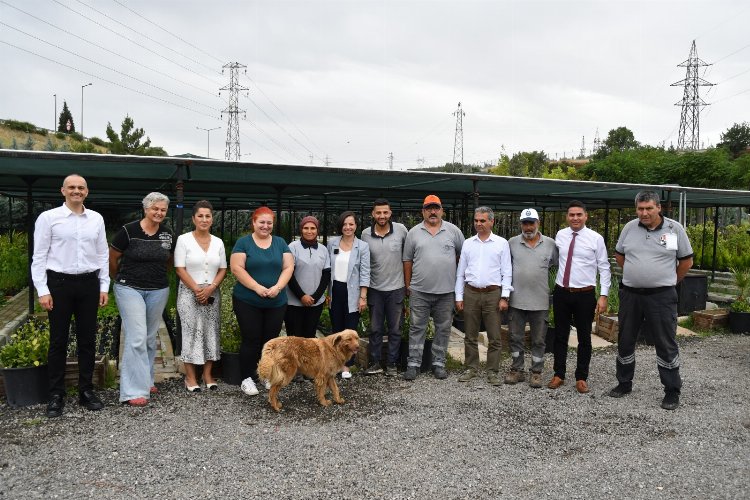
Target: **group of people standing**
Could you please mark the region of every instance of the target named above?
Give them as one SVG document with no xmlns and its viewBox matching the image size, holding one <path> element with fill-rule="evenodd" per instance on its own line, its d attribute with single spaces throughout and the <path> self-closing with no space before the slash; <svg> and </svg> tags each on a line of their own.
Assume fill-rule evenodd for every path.
<svg viewBox="0 0 750 500">
<path fill-rule="evenodd" d="M 566 211 L 569 227 L 559 231 L 554 240 L 539 233 L 539 215 L 533 207 L 521 211 L 520 234 L 508 241 L 492 232 L 495 212 L 487 207 L 476 208 L 473 221 L 476 234 L 466 240 L 458 227 L 445 220 L 439 196 L 427 195 L 422 206 L 422 222 L 409 229 L 393 220 L 389 201 L 380 198 L 373 203 L 372 224 L 357 237 L 357 216 L 348 210 L 339 216 L 336 235 L 325 246 L 319 243 L 320 222 L 313 216 L 304 217 L 299 225 L 300 239 L 289 244 L 272 233 L 276 214 L 266 206 L 252 212 L 252 233 L 238 239 L 227 262 L 223 241 L 210 233 L 214 211 L 208 200 L 195 203 L 192 216 L 193 230 L 176 238 L 164 223 L 170 199 L 160 193 L 151 193 L 143 199 L 144 218 L 121 226 L 108 246 L 102 216 L 83 205 L 89 190 L 84 178 L 73 173 L 62 182 L 63 206 L 41 213 L 35 227 L 32 275 L 41 306 L 49 312 L 50 332 L 48 417 L 61 416 L 65 404 L 63 378 L 71 316 L 76 317 L 80 368 L 79 403 L 92 411 L 104 407 L 92 385 L 97 306 L 107 305 L 110 275 L 125 334 L 120 373 L 120 402 L 143 407 L 155 393 L 154 364 L 157 331 L 169 294 L 168 272 L 173 265 L 179 279 L 177 305 L 183 333 L 182 360 L 185 365 L 185 389 L 190 392 L 199 392 L 198 365 L 206 390 L 217 390 L 211 364 L 219 359 L 220 287 L 228 268 L 236 279 L 231 300 L 241 333 L 242 390 L 249 395 L 258 394 L 257 367 L 264 343 L 279 335 L 283 323 L 289 336 L 314 337 L 324 305 L 329 304 L 333 332 L 357 327 L 361 312 L 369 308 L 371 324 L 369 374 L 396 375 L 405 302 L 409 299 L 409 355 L 403 380 L 417 379 L 430 317 L 436 330 L 432 346 L 432 372 L 436 379 L 446 379 L 446 353 L 455 309 L 465 316 L 465 372 L 457 379 L 464 383 L 479 375 L 478 334 L 483 322 L 488 334 L 487 381 L 493 385 L 525 381 L 523 336 L 528 322 L 532 340 L 530 386 L 541 387 L 549 302 L 548 270 L 559 266 L 552 298 L 555 321 L 554 374 L 547 387 L 554 390 L 564 385 L 570 323 L 576 326 L 578 338 L 576 390 L 586 394 L 591 347 L 591 325 L 595 312 L 605 312 L 611 275 L 603 237 L 586 227 L 587 213 L 584 204 L 573 200 Z M 642 325 L 651 329 L 656 343 L 658 367 L 666 392 L 662 407 L 674 410 L 680 402 L 679 356 L 676 341 L 676 286 L 692 264 L 692 249 L 681 225 L 661 215 L 658 195 L 642 191 L 636 199 L 638 219 L 625 226 L 615 249 L 615 257 L 623 269 L 617 372 L 618 385 L 609 394 L 618 398 L 632 391 L 635 339 Z M 501 315 L 507 314 L 510 323 L 512 366 L 500 381 Z M 386 360 L 381 360 L 383 338 L 389 339 Z M 348 366 L 343 366 L 341 377 L 351 378 Z M 595 297 L 597 274 L 600 296 Z"/>
</svg>

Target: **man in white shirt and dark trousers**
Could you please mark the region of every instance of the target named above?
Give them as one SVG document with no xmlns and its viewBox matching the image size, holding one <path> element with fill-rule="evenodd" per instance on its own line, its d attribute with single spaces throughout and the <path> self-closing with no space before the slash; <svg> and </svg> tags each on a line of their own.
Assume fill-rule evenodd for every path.
<svg viewBox="0 0 750 500">
<path fill-rule="evenodd" d="M 477 234 L 465 240 L 461 250 L 455 286 L 456 308 L 459 312 L 463 311 L 465 331 L 465 372 L 458 378 L 458 382 L 467 382 L 476 376 L 479 368 L 479 356 L 477 339 L 481 323 L 483 319 L 488 338 L 487 373 L 488 382 L 492 385 L 503 384 L 498 373 L 501 354 L 501 343 L 500 328 L 501 312 L 508 310 L 508 298 L 512 290 L 512 264 L 507 240 L 493 233 L 494 213 L 490 208 L 482 206 L 475 209 L 473 222 Z"/>
<path fill-rule="evenodd" d="M 79 404 L 90 410 L 101 410 L 104 405 L 94 392 L 92 382 L 95 352 L 95 337 L 97 329 L 97 308 L 107 304 L 109 287 L 108 252 L 104 222 L 100 214 L 84 207 L 83 203 L 88 194 L 87 183 L 83 177 L 73 174 L 64 179 L 61 192 L 66 200 L 62 206 L 43 212 L 36 221 L 34 236 L 34 249 L 31 270 L 40 305 L 48 312 L 50 327 L 50 342 L 48 360 L 49 388 L 50 400 L 45 414 L 50 418 L 61 416 L 65 403 L 65 393 L 64 379 L 71 317 L 75 315 L 79 366 Z"/>
<path fill-rule="evenodd" d="M 578 340 L 576 376 L 576 390 L 581 394 L 589 392 L 587 381 L 592 348 L 591 343 L 592 324 L 595 312 L 602 313 L 606 312 L 611 281 L 610 266 L 604 240 L 601 235 L 585 226 L 588 217 L 585 205 L 581 201 L 573 200 L 568 204 L 567 217 L 569 227 L 558 231 L 555 240 L 559 255 L 559 264 L 553 296 L 553 309 L 555 321 L 554 375 L 548 385 L 549 389 L 557 389 L 565 383 L 568 340 L 572 318 L 576 327 Z M 600 293 L 598 300 L 595 294 L 597 271 L 599 275 Z"/>
</svg>

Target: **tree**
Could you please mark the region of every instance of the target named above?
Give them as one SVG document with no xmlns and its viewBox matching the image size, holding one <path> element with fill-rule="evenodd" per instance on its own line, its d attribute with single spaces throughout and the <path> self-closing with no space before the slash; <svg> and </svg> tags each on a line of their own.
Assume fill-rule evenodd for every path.
<svg viewBox="0 0 750 500">
<path fill-rule="evenodd" d="M 67 105 L 66 101 L 64 101 L 62 110 L 59 116 L 58 125 L 57 131 L 65 133 L 71 132 L 75 132 L 75 128 L 74 124 L 73 117 Z M 67 123 L 70 122 L 70 130 L 67 129 Z"/>
<path fill-rule="evenodd" d="M 601 159 L 616 151 L 625 151 L 637 148 L 641 145 L 635 140 L 633 132 L 626 127 L 622 126 L 615 129 L 610 130 L 607 137 L 603 142 L 601 147 L 597 152 L 595 156 L 596 159 Z"/>
<path fill-rule="evenodd" d="M 519 153 L 514 154 L 509 163 L 509 175 L 519 177 L 527 177 L 529 169 L 528 166 L 528 159 L 523 153 L 519 152 Z"/>
<path fill-rule="evenodd" d="M 740 154 L 743 151 L 750 147 L 750 124 L 744 122 L 741 124 L 736 123 L 720 136 L 721 141 L 716 147 L 726 147 L 732 154 L 736 159 Z"/>
<path fill-rule="evenodd" d="M 33 139 L 30 134 L 28 136 L 27 134 L 27 139 L 24 144 L 23 149 L 26 150 L 33 150 L 34 148 L 35 141 Z"/>
<path fill-rule="evenodd" d="M 165 156 L 168 154 L 160 147 L 151 147 L 150 137 L 146 137 L 146 141 L 141 144 L 141 140 L 145 134 L 142 128 L 134 128 L 134 121 L 127 114 L 121 125 L 121 131 L 119 137 L 113 129 L 110 122 L 107 126 L 106 134 L 110 142 L 110 152 L 116 154 L 134 155 L 155 156 Z"/>
</svg>

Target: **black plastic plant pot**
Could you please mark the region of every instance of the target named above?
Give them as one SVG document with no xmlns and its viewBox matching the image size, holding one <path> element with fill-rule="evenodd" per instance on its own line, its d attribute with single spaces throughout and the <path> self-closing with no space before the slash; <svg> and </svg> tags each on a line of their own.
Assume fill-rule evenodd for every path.
<svg viewBox="0 0 750 500">
<path fill-rule="evenodd" d="M 47 365 L 35 367 L 11 368 L 2 368 L 3 376 L 7 401 L 12 408 L 18 408 L 47 402 L 49 398 L 48 383 L 48 374 Z"/>
</svg>

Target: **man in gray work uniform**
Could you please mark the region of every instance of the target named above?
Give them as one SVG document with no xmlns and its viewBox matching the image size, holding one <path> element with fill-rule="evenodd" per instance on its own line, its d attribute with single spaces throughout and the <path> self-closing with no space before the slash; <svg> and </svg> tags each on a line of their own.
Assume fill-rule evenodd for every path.
<svg viewBox="0 0 750 500">
<path fill-rule="evenodd" d="M 452 324 L 457 263 L 465 239 L 459 228 L 449 222 L 442 220 L 443 212 L 441 201 L 436 195 L 429 195 L 424 199 L 422 213 L 424 221 L 414 227 L 408 232 L 404 247 L 403 258 L 404 275 L 407 292 L 410 296 L 410 318 L 408 367 L 403 376 L 404 380 L 414 380 L 421 365 L 427 327 L 431 315 L 434 320 L 435 326 L 435 335 L 432 346 L 433 375 L 437 379 L 448 378 L 445 368 L 446 354 Z"/>
<path fill-rule="evenodd" d="M 554 239 L 543 235 L 539 231 L 539 214 L 534 208 L 527 208 L 522 211 L 520 218 L 521 234 L 510 239 L 509 244 L 512 261 L 513 276 L 512 283 L 513 291 L 510 296 L 510 315 L 509 322 L 512 365 L 504 380 L 505 384 L 514 384 L 525 380 L 524 363 L 524 338 L 526 322 L 530 325 L 531 343 L 531 370 L 530 385 L 533 389 L 542 387 L 542 373 L 544 366 L 545 345 L 549 312 L 549 269 L 558 264 L 558 252 Z"/>
<path fill-rule="evenodd" d="M 392 212 L 388 200 L 378 199 L 374 201 L 372 213 L 373 225 L 362 230 L 361 239 L 369 245 L 370 253 L 370 285 L 368 295 L 368 305 L 370 316 L 371 331 L 369 339 L 370 343 L 370 365 L 365 374 L 372 375 L 382 373 L 381 360 L 382 342 L 387 321 L 388 343 L 388 356 L 386 370 L 386 376 L 396 376 L 401 336 L 400 326 L 405 294 L 402 254 L 408 230 L 403 224 L 391 221 Z"/>
<path fill-rule="evenodd" d="M 616 366 L 618 385 L 609 392 L 609 396 L 619 398 L 631 392 L 635 366 L 635 343 L 640 328 L 646 323 L 653 336 L 657 357 L 658 370 L 665 393 L 661 407 L 668 410 L 675 410 L 679 405 L 679 397 L 682 384 L 679 372 L 680 360 L 676 336 L 678 295 L 675 286 L 685 277 L 693 262 L 693 250 L 683 227 L 676 221 L 662 216 L 659 195 L 652 191 L 642 191 L 637 194 L 635 201 L 638 219 L 631 221 L 624 226 L 615 248 L 615 259 L 624 271 L 619 293 L 620 298 L 618 351 Z"/>
</svg>

